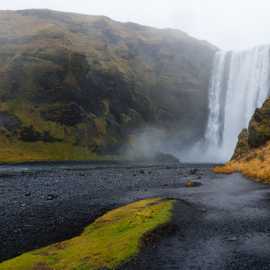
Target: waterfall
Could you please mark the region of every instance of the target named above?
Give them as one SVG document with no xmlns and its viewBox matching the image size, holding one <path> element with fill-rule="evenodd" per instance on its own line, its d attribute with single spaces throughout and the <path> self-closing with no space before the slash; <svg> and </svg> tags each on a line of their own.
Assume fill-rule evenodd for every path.
<svg viewBox="0 0 270 270">
<path fill-rule="evenodd" d="M 269 94 L 270 82 L 269 84 L 270 66 L 270 46 L 261 46 L 249 50 L 236 52 L 218 52 L 215 57 L 212 75 L 209 90 L 209 113 L 207 126 L 205 134 L 205 138 L 207 149 L 204 157 L 208 161 L 225 161 L 230 159 L 234 151 L 237 141 L 238 136 L 243 128 L 247 128 L 250 120 L 256 109 L 261 106 Z"/>
</svg>

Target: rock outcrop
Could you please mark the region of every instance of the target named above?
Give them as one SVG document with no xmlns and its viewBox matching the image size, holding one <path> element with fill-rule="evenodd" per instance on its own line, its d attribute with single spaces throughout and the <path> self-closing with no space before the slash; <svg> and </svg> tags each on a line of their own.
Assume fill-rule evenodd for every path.
<svg viewBox="0 0 270 270">
<path fill-rule="evenodd" d="M 249 151 L 250 147 L 248 141 L 249 136 L 248 135 L 248 131 L 247 129 L 243 129 L 238 137 L 238 141 L 234 154 L 232 158 L 232 160 L 234 160 L 241 157 L 241 156 Z"/>
<path fill-rule="evenodd" d="M 248 131 L 248 143 L 251 148 L 258 147 L 262 146 L 263 145 L 268 141 L 270 140 L 270 99 L 269 99 L 263 104 L 262 108 L 256 110 L 255 114 L 251 120 Z"/>
<path fill-rule="evenodd" d="M 270 98 L 268 98 L 260 109 L 257 109 L 252 118 L 249 125 L 248 129 L 243 130 L 239 136 L 238 143 L 233 157 L 231 161 L 224 166 L 218 167 L 214 169 L 216 172 L 225 173 L 241 172 L 247 176 L 261 181 L 270 182 L 270 114 Z"/>
<path fill-rule="evenodd" d="M 251 150 L 262 146 L 266 144 L 270 139 L 270 99 L 267 99 L 261 108 L 257 109 L 256 110 L 249 124 L 248 129 L 244 129 L 240 134 L 238 140 L 238 144 L 237 144 L 233 158 L 233 160 L 239 158 L 245 154 L 246 154 Z"/>
</svg>

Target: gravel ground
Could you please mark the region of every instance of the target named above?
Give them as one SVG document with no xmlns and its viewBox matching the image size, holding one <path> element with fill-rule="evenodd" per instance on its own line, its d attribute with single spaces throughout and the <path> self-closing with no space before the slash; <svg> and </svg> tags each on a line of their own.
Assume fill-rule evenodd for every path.
<svg viewBox="0 0 270 270">
<path fill-rule="evenodd" d="M 248 180 L 237 174 L 229 176 L 216 175 L 210 172 L 209 166 L 183 165 L 159 165 L 84 163 L 46 164 L 7 166 L 0 167 L 0 250 L 0 261 L 13 257 L 23 252 L 61 240 L 67 239 L 77 234 L 88 224 L 103 213 L 111 209 L 138 199 L 159 196 L 166 198 L 175 198 L 177 202 L 174 211 L 172 224 L 174 229 L 153 245 L 147 245 L 138 257 L 121 267 L 121 269 L 261 269 L 270 269 L 270 199 L 269 186 L 256 183 Z M 185 183 L 190 180 L 203 184 L 193 188 L 186 188 Z"/>
</svg>

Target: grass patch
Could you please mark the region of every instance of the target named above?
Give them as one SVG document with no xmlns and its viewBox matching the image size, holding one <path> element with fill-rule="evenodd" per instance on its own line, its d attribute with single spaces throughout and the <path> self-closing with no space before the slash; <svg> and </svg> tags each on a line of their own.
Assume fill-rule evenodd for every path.
<svg viewBox="0 0 270 270">
<path fill-rule="evenodd" d="M 270 183 L 270 143 L 268 143 L 261 147 L 250 150 L 248 153 L 244 154 L 239 158 L 236 159 L 229 162 L 223 166 L 217 166 L 212 170 L 216 173 L 230 174 L 232 173 L 239 172 L 248 177 L 257 181 L 265 183 Z"/>
<path fill-rule="evenodd" d="M 87 148 L 76 146 L 70 145 L 72 144 L 62 142 L 58 143 L 53 143 L 35 142 L 31 143 L 23 142 L 18 140 L 14 140 L 11 142 L 2 136 L 0 136 L 1 141 L 0 144 L 0 163 L 16 163 L 21 162 L 44 161 L 58 161 L 77 160 L 81 161 L 88 160 L 112 160 L 114 157 L 99 156 L 94 153 L 90 152 Z"/>
<path fill-rule="evenodd" d="M 153 198 L 136 202 L 109 212 L 98 219 L 86 228 L 81 235 L 70 240 L 64 241 L 47 247 L 23 254 L 23 255 L 0 264 L 0 270 L 85 270 L 105 268 L 113 269 L 125 262 L 138 253 L 140 248 L 140 241 L 145 234 L 150 232 L 159 226 L 169 222 L 174 202 L 173 200 L 163 200 L 159 198 Z"/>
<path fill-rule="evenodd" d="M 48 143 L 40 141 L 34 142 L 25 142 L 19 139 L 14 134 L 7 137 L 4 132 L 0 133 L 0 163 L 12 163 L 38 161 L 59 161 L 74 160 L 78 161 L 91 160 L 111 160 L 120 159 L 119 157 L 108 155 L 98 155 L 92 147 L 87 146 L 87 142 L 95 146 L 102 144 L 106 134 L 106 123 L 104 119 L 96 119 L 96 122 L 98 134 L 92 137 L 87 134 L 88 123 L 82 123 L 76 127 L 72 127 L 61 125 L 55 122 L 43 120 L 40 115 L 40 111 L 45 108 L 35 108 L 35 106 L 29 103 L 21 101 L 12 101 L 14 102 L 3 103 L 5 102 L 0 103 L 0 111 L 7 111 L 18 117 L 23 124 L 23 126 L 32 126 L 37 131 L 42 133 L 47 132 L 53 137 L 62 140 L 61 142 Z M 81 131 L 79 144 L 77 141 L 77 130 Z"/>
</svg>

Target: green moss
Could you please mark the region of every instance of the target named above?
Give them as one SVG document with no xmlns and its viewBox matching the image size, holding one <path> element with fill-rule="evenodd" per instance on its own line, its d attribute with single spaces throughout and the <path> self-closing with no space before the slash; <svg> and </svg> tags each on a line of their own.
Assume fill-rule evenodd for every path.
<svg viewBox="0 0 270 270">
<path fill-rule="evenodd" d="M 168 222 L 171 217 L 171 211 L 173 207 L 174 201 L 156 198 L 139 201 L 112 211 L 99 218 L 93 223 L 85 229 L 81 235 L 72 239 L 24 254 L 14 259 L 4 262 L 0 264 L 0 270 L 34 270 L 38 269 L 55 270 L 82 270 L 99 269 L 105 267 L 113 269 L 130 258 L 138 253 L 140 246 L 140 241 L 143 236 L 157 227 Z"/>
<path fill-rule="evenodd" d="M 49 131 L 52 136 L 60 139 L 64 139 L 65 137 L 65 133 L 70 131 L 71 129 L 72 128 L 62 126 L 55 122 L 50 121 L 46 121 L 40 117 L 40 110 L 45 109 L 41 106 L 37 107 L 28 102 L 24 101 L 16 100 L 18 101 L 14 101 L 6 103 L 2 103 L 0 108 L 4 108 L 8 111 L 15 115 L 22 121 L 23 125 L 28 126 L 32 125 L 35 129 L 36 130 L 40 132 Z"/>
<path fill-rule="evenodd" d="M 10 141 L 4 137 L 1 136 L 0 149 L 0 163 L 13 162 L 40 161 L 75 160 L 87 160 L 108 159 L 112 159 L 112 157 L 107 157 L 105 156 L 101 158 L 94 153 L 90 152 L 87 148 L 83 147 L 75 146 L 71 144 L 67 143 L 55 143 L 33 142 L 29 143 L 16 140 Z"/>
<path fill-rule="evenodd" d="M 42 141 L 36 142 L 23 142 L 17 137 L 13 135 L 8 138 L 4 132 L 0 132 L 0 162 L 15 162 L 38 161 L 76 160 L 107 160 L 116 159 L 113 157 L 104 155 L 100 156 L 95 153 L 96 147 L 102 145 L 107 132 L 105 117 L 95 118 L 95 131 L 93 131 L 93 135 L 89 134 L 89 123 L 85 122 L 79 124 L 73 127 L 64 125 L 51 121 L 46 121 L 41 117 L 40 112 L 45 109 L 44 105 L 36 106 L 24 101 L 17 100 L 4 103 L 0 103 L 0 111 L 7 111 L 19 118 L 23 126 L 32 126 L 34 130 L 41 133 L 48 132 L 52 137 L 57 138 L 60 142 L 48 143 Z"/>
</svg>

